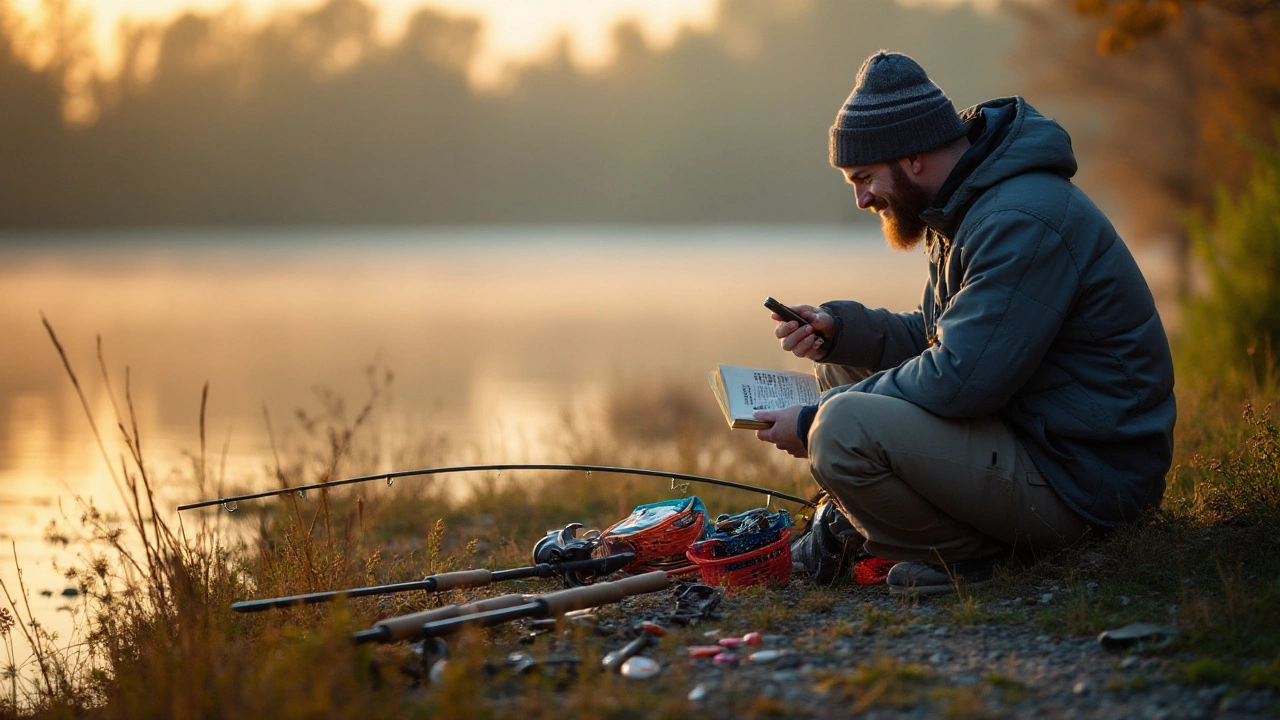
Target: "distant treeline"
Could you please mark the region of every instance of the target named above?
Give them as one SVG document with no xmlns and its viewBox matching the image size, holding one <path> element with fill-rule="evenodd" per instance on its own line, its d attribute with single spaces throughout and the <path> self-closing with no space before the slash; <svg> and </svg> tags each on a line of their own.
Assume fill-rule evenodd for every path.
<svg viewBox="0 0 1280 720">
<path fill-rule="evenodd" d="M 713 28 L 683 31 L 671 46 L 653 48 L 634 24 L 615 28 L 616 59 L 602 69 L 582 70 L 565 43 L 538 62 L 515 68 L 501 91 L 477 90 L 466 81 L 483 35 L 481 22 L 422 7 L 391 42 L 378 39 L 376 10 L 361 0 L 335 0 L 253 25 L 234 12 L 183 15 L 162 26 L 135 27 L 124 32 L 122 68 L 110 76 L 96 70 L 90 85 L 97 118 L 84 125 L 63 120 L 68 80 L 85 63 L 74 36 L 48 61 L 34 62 L 20 49 L 13 10 L 0 0 L 0 227 L 39 227 L 223 224 L 615 222 L 836 222 L 859 216 L 837 174 L 827 166 L 827 130 L 866 56 L 883 46 L 915 55 L 960 106 L 1019 91 L 1009 57 L 1015 33 L 1013 20 L 960 7 L 948 10 L 903 7 L 892 0 L 722 0 Z"/>
</svg>

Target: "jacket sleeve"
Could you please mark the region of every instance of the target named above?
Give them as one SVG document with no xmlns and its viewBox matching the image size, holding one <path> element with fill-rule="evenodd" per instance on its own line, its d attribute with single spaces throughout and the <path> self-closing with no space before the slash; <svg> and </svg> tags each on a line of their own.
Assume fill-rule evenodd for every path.
<svg viewBox="0 0 1280 720">
<path fill-rule="evenodd" d="M 918 310 L 912 313 L 896 313 L 881 309 L 872 309 L 854 301 L 832 301 L 822 305 L 834 318 L 838 327 L 835 344 L 821 362 L 869 368 L 875 371 L 896 366 L 908 358 L 919 355 L 927 346 L 922 313 Z"/>
<path fill-rule="evenodd" d="M 1037 217 L 1019 210 L 1004 210 L 984 216 L 956 245 L 960 264 L 959 288 L 938 318 L 938 342 L 916 357 L 860 383 L 852 390 L 899 397 L 943 417 L 976 417 L 994 414 L 1025 384 L 1040 363 L 1056 337 L 1080 284 L 1079 265 L 1059 233 Z"/>
</svg>

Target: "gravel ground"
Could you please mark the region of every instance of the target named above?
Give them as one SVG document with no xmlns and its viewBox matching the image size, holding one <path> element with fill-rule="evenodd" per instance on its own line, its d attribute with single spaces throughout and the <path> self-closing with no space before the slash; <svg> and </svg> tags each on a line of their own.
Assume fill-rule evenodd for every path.
<svg viewBox="0 0 1280 720">
<path fill-rule="evenodd" d="M 800 581 L 786 588 L 729 593 L 718 606 L 720 619 L 703 622 L 675 632 L 642 654 L 661 663 L 657 678 L 631 680 L 641 692 L 682 693 L 699 717 L 1033 718 L 1145 718 L 1149 719 L 1278 717 L 1280 692 L 1178 683 L 1178 671 L 1192 658 L 1156 651 L 1105 651 L 1094 637 L 1050 637 L 1033 620 L 1040 609 L 1019 598 L 985 598 L 977 607 L 957 605 L 954 598 L 922 598 L 913 602 L 889 594 L 884 587 L 849 586 L 833 591 L 815 591 Z M 601 612 L 600 655 L 626 644 L 626 629 L 643 619 L 663 622 L 673 608 L 673 596 L 664 593 L 632 598 Z M 782 650 L 781 656 L 768 662 L 723 663 L 686 657 L 685 647 L 742 635 L 761 629 L 763 642 L 749 651 Z M 528 638 L 511 648 L 538 658 L 555 652 L 553 640 Z M 1034 603 L 1053 603 L 1050 587 Z M 769 627 L 750 628 L 753 618 Z"/>
</svg>

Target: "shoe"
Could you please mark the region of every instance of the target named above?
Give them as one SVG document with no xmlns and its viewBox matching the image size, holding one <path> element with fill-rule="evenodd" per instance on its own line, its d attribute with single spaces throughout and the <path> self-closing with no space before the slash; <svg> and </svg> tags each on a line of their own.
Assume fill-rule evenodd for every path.
<svg viewBox="0 0 1280 720">
<path fill-rule="evenodd" d="M 996 558 L 982 558 L 973 560 L 957 561 L 945 565 L 904 561 L 893 565 L 885 580 L 891 594 L 934 594 L 973 589 L 988 584 L 992 577 Z"/>
<path fill-rule="evenodd" d="M 824 499 L 819 505 L 804 532 L 791 545 L 793 571 L 804 575 L 817 584 L 832 585 L 845 569 L 852 567 L 864 541 L 834 503 Z"/>
</svg>

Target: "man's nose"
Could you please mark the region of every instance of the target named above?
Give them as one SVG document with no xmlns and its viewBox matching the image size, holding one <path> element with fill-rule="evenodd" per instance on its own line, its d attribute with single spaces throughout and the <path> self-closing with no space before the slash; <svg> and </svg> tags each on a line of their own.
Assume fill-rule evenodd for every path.
<svg viewBox="0 0 1280 720">
<path fill-rule="evenodd" d="M 857 204 L 860 209 L 866 209 L 872 206 L 875 200 L 875 196 L 868 191 L 860 189 L 855 189 L 855 195 Z"/>
</svg>

